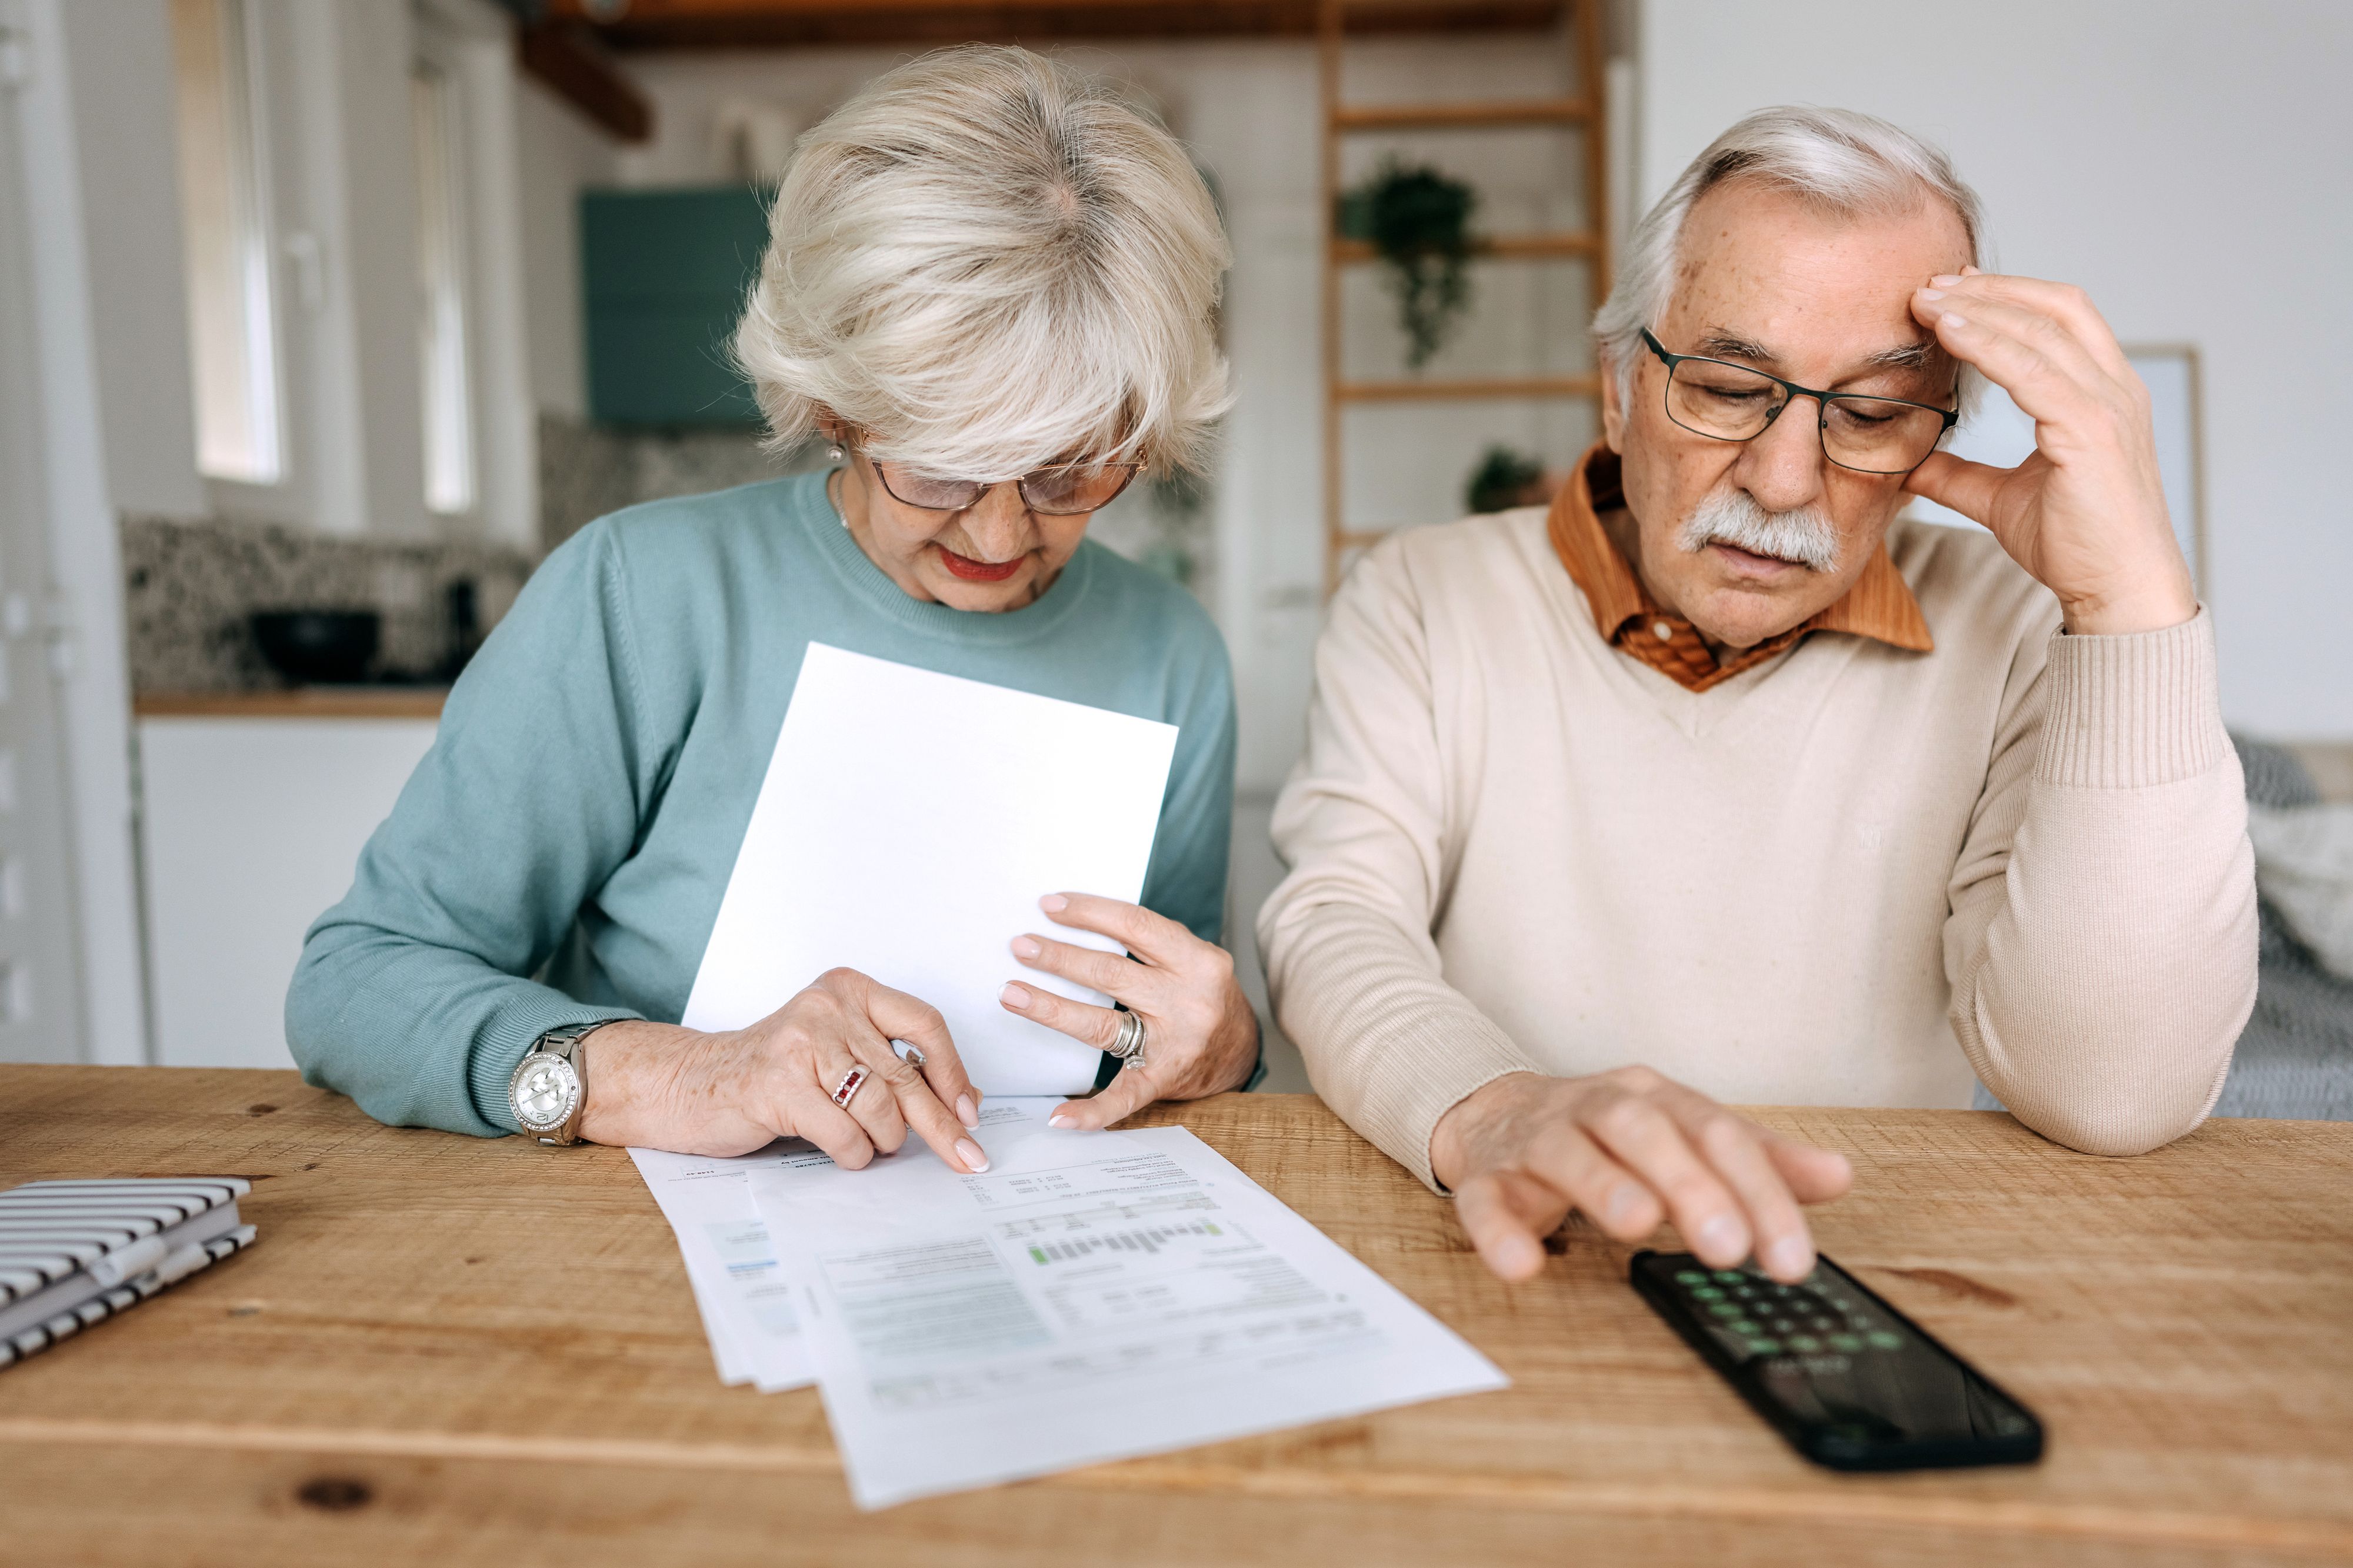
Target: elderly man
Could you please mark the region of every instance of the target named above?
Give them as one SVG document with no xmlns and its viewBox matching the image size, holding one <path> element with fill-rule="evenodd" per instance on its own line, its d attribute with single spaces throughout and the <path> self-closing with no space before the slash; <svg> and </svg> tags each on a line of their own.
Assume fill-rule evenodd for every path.
<svg viewBox="0 0 2353 1568">
<path fill-rule="evenodd" d="M 2129 1155 L 2187 1132 L 2214 1101 L 2255 991 L 2255 901 L 2240 771 L 2219 714 L 2212 635 L 2168 521 L 2146 393 L 2103 320 L 2076 289 L 1979 271 L 1979 206 L 1942 154 L 1886 122 L 1852 113 L 1780 108 L 1744 119 L 1694 163 L 1634 234 L 1623 274 L 1600 314 L 1604 434 L 1554 505 L 1402 532 L 1369 552 L 1341 589 L 1319 647 L 1308 749 L 1276 807 L 1275 839 L 1292 869 L 1259 918 L 1277 1012 L 1328 1103 L 1404 1166 L 1458 1198 L 1461 1219 L 1491 1268 L 1517 1279 L 1541 1267 L 1541 1239 L 1574 1208 L 1624 1240 L 1670 1219 L 1704 1260 L 1803 1278 L 1813 1252 L 1799 1207 L 1846 1189 L 1844 1160 L 1771 1135 L 1718 1102 L 1967 1107 L 1980 1079 L 2029 1127 L 2078 1150 Z M 2000 384 L 2037 423 L 2037 452 L 2008 471 L 1938 451 L 1976 374 Z M 1895 518 L 1909 495 L 1927 496 L 1984 524 L 1984 535 Z"/>
</svg>

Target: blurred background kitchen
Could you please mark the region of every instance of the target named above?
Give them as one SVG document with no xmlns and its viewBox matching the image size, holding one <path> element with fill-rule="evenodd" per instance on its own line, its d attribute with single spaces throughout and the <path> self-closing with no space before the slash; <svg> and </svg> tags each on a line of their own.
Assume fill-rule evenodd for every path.
<svg viewBox="0 0 2353 1568">
<path fill-rule="evenodd" d="M 280 1008 L 305 924 L 346 887 L 354 855 L 430 741 L 442 692 L 543 555 L 593 516 L 642 500 L 747 482 L 818 460 L 766 451 L 723 346 L 764 237 L 763 200 L 799 132 L 893 61 L 971 38 L 1050 47 L 1124 82 L 1189 144 L 1221 202 L 1236 250 L 1222 328 L 1240 395 L 1206 481 L 1140 488 L 1096 523 L 1097 536 L 1187 584 L 1213 612 L 1234 655 L 1242 724 L 1229 935 L 1255 984 L 1249 919 L 1275 879 L 1267 811 L 1298 748 L 1322 602 L 1353 552 L 1385 529 L 1542 499 L 1598 428 L 1588 321 L 1619 237 L 1689 158 L 1741 112 L 1786 100 L 1879 112 L 1944 144 L 1987 199 L 2000 266 L 2088 287 L 2152 384 L 2175 519 L 2221 630 L 2225 712 L 2240 732 L 2280 743 L 2250 773 L 2290 812 L 2353 795 L 2353 528 L 2343 476 L 2353 320 L 2341 259 L 2353 252 L 2353 7 L 2320 0 L 1722 5 L 1678 0 L 0 0 L 0 1059 L 287 1066 Z M 2353 1061 L 2353 987 L 2316 960 L 2326 937 L 2267 914 L 2265 997 L 2298 1083 Z M 2031 430 L 1997 399 L 1963 448 L 2014 460 Z M 1277 1047 L 1273 1088 L 1305 1088 L 1295 1057 Z"/>
</svg>

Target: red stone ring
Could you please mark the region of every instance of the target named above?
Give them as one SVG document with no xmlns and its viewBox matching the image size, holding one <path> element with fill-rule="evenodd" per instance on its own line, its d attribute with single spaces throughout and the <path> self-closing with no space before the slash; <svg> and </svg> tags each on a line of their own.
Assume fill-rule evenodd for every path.
<svg viewBox="0 0 2353 1568">
<path fill-rule="evenodd" d="M 856 1094 L 870 1076 L 869 1069 L 861 1065 L 851 1067 L 842 1077 L 831 1092 L 831 1099 L 837 1106 L 846 1110 Z"/>
</svg>

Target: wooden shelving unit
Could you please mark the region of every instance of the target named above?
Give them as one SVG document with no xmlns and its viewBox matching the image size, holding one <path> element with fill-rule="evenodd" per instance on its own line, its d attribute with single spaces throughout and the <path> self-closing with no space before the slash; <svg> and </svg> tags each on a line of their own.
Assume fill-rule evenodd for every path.
<svg viewBox="0 0 2353 1568">
<path fill-rule="evenodd" d="M 1600 0 L 1567 0 L 1571 79 L 1580 84 L 1576 97 L 1384 105 L 1350 104 L 1341 101 L 1343 56 L 1350 28 L 1348 0 L 1319 0 L 1322 219 L 1326 235 L 1322 270 L 1325 593 L 1335 588 L 1350 551 L 1377 542 L 1388 531 L 1351 529 L 1345 516 L 1343 415 L 1348 405 L 1422 401 L 1599 398 L 1597 374 L 1349 381 L 1343 367 L 1341 279 L 1345 269 L 1377 259 L 1370 244 L 1340 238 L 1333 232 L 1340 190 L 1341 145 L 1349 135 L 1524 127 L 1557 128 L 1580 132 L 1585 157 L 1586 208 L 1593 226 L 1584 231 L 1493 236 L 1477 251 L 1479 259 L 1534 260 L 1589 258 L 1593 265 L 1593 300 L 1598 305 L 1609 288 L 1609 258 L 1601 223 L 1608 210 Z"/>
</svg>

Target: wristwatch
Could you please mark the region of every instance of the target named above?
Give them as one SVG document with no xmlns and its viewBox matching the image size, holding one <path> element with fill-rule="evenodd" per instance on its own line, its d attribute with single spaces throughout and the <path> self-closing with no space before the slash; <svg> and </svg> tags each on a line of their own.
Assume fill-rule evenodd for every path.
<svg viewBox="0 0 2353 1568">
<path fill-rule="evenodd" d="M 585 1038 L 611 1019 L 554 1028 L 542 1035 L 514 1069 L 509 1086 L 510 1106 L 523 1132 L 545 1146 L 567 1146 L 576 1142 L 586 1099 Z"/>
</svg>

